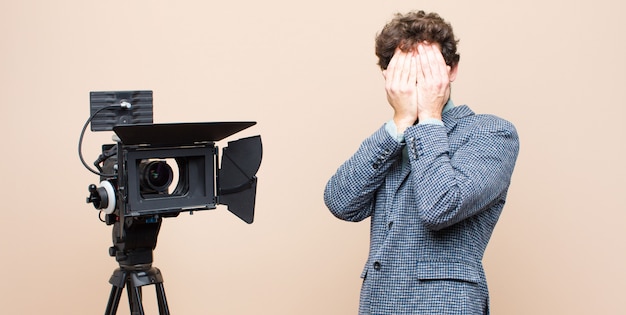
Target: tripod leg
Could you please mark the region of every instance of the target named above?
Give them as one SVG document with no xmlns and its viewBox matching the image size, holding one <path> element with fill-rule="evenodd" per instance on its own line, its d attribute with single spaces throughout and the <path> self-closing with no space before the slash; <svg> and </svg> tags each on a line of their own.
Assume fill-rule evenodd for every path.
<svg viewBox="0 0 626 315">
<path fill-rule="evenodd" d="M 136 285 L 129 279 L 127 286 L 129 304 L 131 315 L 144 315 L 144 311 L 142 301 L 142 294 L 141 287 Z"/>
<path fill-rule="evenodd" d="M 162 283 L 156 283 L 155 286 L 158 304 L 159 310 L 159 315 L 170 315 L 169 310 L 166 299 L 164 287 Z"/>
<path fill-rule="evenodd" d="M 112 286 L 112 287 L 110 295 L 105 313 L 105 315 L 114 315 L 116 314 L 119 303 L 123 288 Z"/>
<path fill-rule="evenodd" d="M 112 287 L 109 299 L 105 313 L 105 315 L 114 315 L 116 314 L 123 289 L 127 281 L 128 273 L 125 271 L 118 268 L 113 273 L 109 281 L 112 285 Z"/>
</svg>

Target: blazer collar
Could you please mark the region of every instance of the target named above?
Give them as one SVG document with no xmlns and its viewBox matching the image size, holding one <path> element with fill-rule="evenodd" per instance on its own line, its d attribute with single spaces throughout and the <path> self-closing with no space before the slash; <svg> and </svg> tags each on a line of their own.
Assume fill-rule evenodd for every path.
<svg viewBox="0 0 626 315">
<path fill-rule="evenodd" d="M 453 130 L 459 120 L 465 117 L 470 116 L 476 114 L 466 105 L 462 105 L 460 106 L 456 106 L 453 108 L 444 112 L 442 115 L 442 120 L 446 128 L 447 132 Z"/>
</svg>

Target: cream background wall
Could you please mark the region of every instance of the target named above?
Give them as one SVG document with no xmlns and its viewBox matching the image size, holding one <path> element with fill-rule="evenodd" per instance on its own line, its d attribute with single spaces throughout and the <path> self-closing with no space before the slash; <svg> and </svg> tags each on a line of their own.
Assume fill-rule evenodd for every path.
<svg viewBox="0 0 626 315">
<path fill-rule="evenodd" d="M 419 9 L 438 12 L 452 23 L 460 40 L 460 74 L 452 89 L 456 104 L 468 104 L 478 113 L 493 113 L 514 122 L 521 136 L 521 150 L 507 205 L 484 258 L 494 314 L 625 314 L 626 223 L 624 149 L 625 22 L 621 1 L 523 1 L 310 1 L 145 1 L 7 0 L 0 2 L 0 108 L 2 145 L 0 193 L 3 211 L 0 220 L 0 308 L 2 314 L 102 314 L 111 288 L 107 280 L 118 264 L 106 252 L 111 243 L 111 229 L 97 219 L 97 211 L 84 202 L 88 185 L 99 180 L 81 166 L 77 156 L 78 134 L 89 113 L 89 91 L 147 89 L 154 90 L 154 122 L 180 122 L 254 120 L 259 124 L 226 140 L 261 134 L 265 154 L 260 171 L 255 223 L 247 226 L 221 206 L 214 210 L 164 220 L 153 264 L 162 270 L 171 311 L 180 314 L 356 314 L 360 284 L 359 274 L 368 252 L 368 222 L 356 224 L 338 221 L 325 209 L 322 198 L 323 186 L 339 165 L 356 150 L 361 141 L 391 117 L 373 50 L 374 34 L 397 12 Z M 89 133 L 84 140 L 84 155 L 89 162 L 95 160 L 101 144 L 110 142 L 111 133 Z M 144 303 L 149 313 L 156 314 L 153 289 L 144 289 Z M 124 295 L 119 314 L 129 312 Z"/>
</svg>

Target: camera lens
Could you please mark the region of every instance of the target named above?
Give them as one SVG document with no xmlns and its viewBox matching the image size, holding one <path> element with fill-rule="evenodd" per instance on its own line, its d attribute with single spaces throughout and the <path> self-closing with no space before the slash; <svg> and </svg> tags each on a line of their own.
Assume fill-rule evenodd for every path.
<svg viewBox="0 0 626 315">
<path fill-rule="evenodd" d="M 173 172 L 170 166 L 164 161 L 142 161 L 139 166 L 141 185 L 142 191 L 147 192 L 167 193 L 167 191 L 173 179 Z"/>
</svg>

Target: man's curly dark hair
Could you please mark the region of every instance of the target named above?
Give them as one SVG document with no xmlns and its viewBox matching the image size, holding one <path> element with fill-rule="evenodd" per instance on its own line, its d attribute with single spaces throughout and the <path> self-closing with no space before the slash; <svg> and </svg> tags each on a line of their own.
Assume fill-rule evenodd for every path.
<svg viewBox="0 0 626 315">
<path fill-rule="evenodd" d="M 443 56 L 447 65 L 453 68 L 459 63 L 460 56 L 457 52 L 457 46 L 458 40 L 455 39 L 451 25 L 440 17 L 437 13 L 426 13 L 423 10 L 411 12 L 404 14 L 397 13 L 391 21 L 385 25 L 381 32 L 376 35 L 375 44 L 375 50 L 376 54 L 379 59 L 378 65 L 385 71 L 397 47 L 404 51 L 408 51 L 412 49 L 420 42 L 426 41 L 432 43 L 438 43 L 441 47 Z"/>
</svg>

